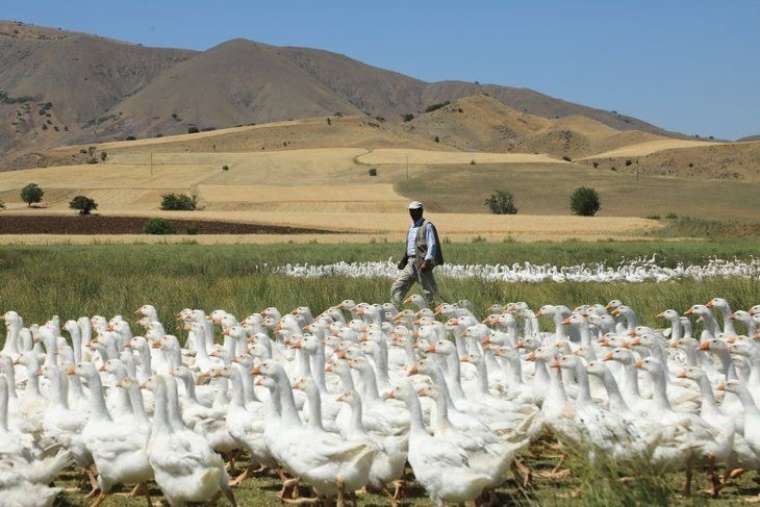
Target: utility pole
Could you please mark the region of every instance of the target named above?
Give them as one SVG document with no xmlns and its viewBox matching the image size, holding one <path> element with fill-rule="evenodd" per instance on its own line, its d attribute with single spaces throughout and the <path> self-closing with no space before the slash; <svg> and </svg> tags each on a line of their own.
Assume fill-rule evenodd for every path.
<svg viewBox="0 0 760 507">
<path fill-rule="evenodd" d="M 408 160 L 409 158 L 407 153 L 406 158 L 406 180 L 410 179 L 409 178 L 409 165 Z"/>
</svg>

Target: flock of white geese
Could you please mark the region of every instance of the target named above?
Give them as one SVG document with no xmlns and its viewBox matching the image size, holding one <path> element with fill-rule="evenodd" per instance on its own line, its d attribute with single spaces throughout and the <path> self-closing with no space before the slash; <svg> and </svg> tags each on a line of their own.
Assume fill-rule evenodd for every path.
<svg viewBox="0 0 760 507">
<path fill-rule="evenodd" d="M 722 297 L 691 307 L 682 315 L 670 308 L 659 315 L 668 325 L 663 330 L 641 326 L 633 309 L 619 301 L 571 308 L 548 304 L 535 311 L 523 302 L 492 305 L 482 321 L 467 300 L 430 309 L 417 294 L 404 301 L 416 309 L 345 301 L 314 316 L 307 306 L 283 314 L 273 306 L 241 319 L 223 310 L 184 309 L 176 316 L 187 335 L 184 345 L 166 331 L 153 305 L 139 307 L 139 336 L 123 317 L 92 316 L 63 322 L 55 315 L 45 324 L 27 326 L 16 311 L 5 312 L 6 337 L 0 358 L 0 506 L 50 506 L 61 491 L 54 482 L 63 471 L 77 466 L 96 506 L 101 504 L 116 485 L 124 485 L 151 502 L 148 484 L 155 480 L 169 506 L 214 501 L 223 495 L 235 506 L 234 487 L 253 474 L 269 471 L 282 479 L 281 500 L 291 503 L 351 503 L 362 488 L 385 493 L 393 505 L 401 498 L 407 464 L 434 504 L 482 502 L 513 473 L 528 482 L 532 470 L 519 459 L 519 451 L 547 432 L 588 452 L 589 459 L 648 460 L 686 473 L 689 489 L 693 469 L 709 472 L 714 493 L 745 470 L 760 469 L 760 306 L 734 312 Z M 249 468 L 230 478 L 228 462 L 245 457 Z M 539 329 L 541 317 L 554 321 L 550 333 Z M 702 321 L 700 336 L 691 334 L 694 319 Z"/>
</svg>

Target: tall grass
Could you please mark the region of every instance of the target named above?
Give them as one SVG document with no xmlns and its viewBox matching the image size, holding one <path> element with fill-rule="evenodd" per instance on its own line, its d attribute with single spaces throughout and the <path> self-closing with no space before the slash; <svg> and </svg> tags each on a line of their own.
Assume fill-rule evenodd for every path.
<svg viewBox="0 0 760 507">
<path fill-rule="evenodd" d="M 307 304 L 317 312 L 346 298 L 375 302 L 388 301 L 390 281 L 381 279 L 328 278 L 314 279 L 293 278 L 271 273 L 271 266 L 291 262 L 328 262 L 387 258 L 398 250 L 384 245 L 341 245 L 215 246 L 189 245 L 98 245 L 32 248 L 10 247 L 0 252 L 0 311 L 12 309 L 20 312 L 28 322 L 43 322 L 55 313 L 64 319 L 96 314 L 109 316 L 119 313 L 130 319 L 135 308 L 147 303 L 155 305 L 169 330 L 175 331 L 173 315 L 183 308 L 226 309 L 240 318 L 271 305 L 284 309 Z M 727 298 L 737 308 L 746 308 L 760 302 L 760 281 L 738 279 L 632 284 L 597 284 L 575 283 L 508 284 L 474 279 L 460 280 L 439 278 L 443 300 L 470 299 L 480 311 L 495 302 L 524 301 L 535 307 L 548 303 L 566 304 L 571 307 L 581 304 L 621 299 L 638 311 L 644 323 L 655 324 L 654 315 L 667 308 L 683 311 L 695 302 L 703 303 L 717 295 Z M 481 243 L 474 245 L 449 245 L 449 262 L 494 262 L 510 256 L 516 262 L 530 259 L 555 263 L 591 261 L 607 257 L 614 259 L 632 253 L 641 253 L 644 245 L 619 243 L 601 244 L 499 245 Z M 696 261 L 722 251 L 739 255 L 744 246 L 707 244 L 659 245 L 672 263 L 684 258 Z"/>
</svg>

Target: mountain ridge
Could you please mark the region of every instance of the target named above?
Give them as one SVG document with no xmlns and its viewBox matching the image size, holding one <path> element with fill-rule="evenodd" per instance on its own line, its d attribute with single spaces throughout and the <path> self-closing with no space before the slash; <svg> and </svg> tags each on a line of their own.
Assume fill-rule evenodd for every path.
<svg viewBox="0 0 760 507">
<path fill-rule="evenodd" d="M 361 114 L 399 122 L 404 114 L 417 115 L 431 105 L 475 95 L 489 96 L 514 110 L 549 119 L 580 115 L 618 130 L 639 130 L 657 135 L 680 136 L 639 119 L 559 99 L 525 88 L 457 81 L 426 82 L 413 77 L 364 63 L 345 55 L 321 49 L 271 45 L 237 37 L 203 51 L 185 49 L 150 47 L 101 36 L 0 20 L 0 121 L 0 161 L 55 145 L 184 133 L 190 128 L 223 128 L 237 125 L 341 114 Z"/>
</svg>

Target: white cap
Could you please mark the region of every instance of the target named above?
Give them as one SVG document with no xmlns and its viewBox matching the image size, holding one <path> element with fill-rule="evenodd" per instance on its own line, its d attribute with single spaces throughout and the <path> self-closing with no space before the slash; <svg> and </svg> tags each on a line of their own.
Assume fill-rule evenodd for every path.
<svg viewBox="0 0 760 507">
<path fill-rule="evenodd" d="M 418 201 L 413 201 L 409 203 L 408 208 L 408 209 L 412 210 L 413 209 L 421 209 L 424 207 L 422 202 Z"/>
</svg>

